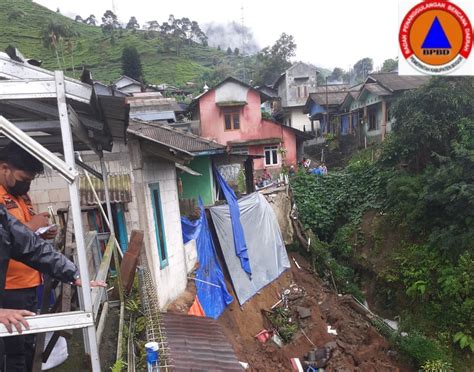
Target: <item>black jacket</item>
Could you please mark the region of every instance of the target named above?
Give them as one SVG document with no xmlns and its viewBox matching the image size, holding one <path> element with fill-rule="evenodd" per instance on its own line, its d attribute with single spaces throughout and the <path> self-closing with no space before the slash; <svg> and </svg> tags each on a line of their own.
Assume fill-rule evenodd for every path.
<svg viewBox="0 0 474 372">
<path fill-rule="evenodd" d="M 12 258 L 25 264 L 41 272 L 49 275 L 63 282 L 74 282 L 78 275 L 78 268 L 62 254 L 54 250 L 53 246 L 39 237 L 16 219 L 9 214 L 4 206 L 0 204 L 0 308 L 2 300 L 5 283 L 5 278 L 9 259 Z"/>
</svg>

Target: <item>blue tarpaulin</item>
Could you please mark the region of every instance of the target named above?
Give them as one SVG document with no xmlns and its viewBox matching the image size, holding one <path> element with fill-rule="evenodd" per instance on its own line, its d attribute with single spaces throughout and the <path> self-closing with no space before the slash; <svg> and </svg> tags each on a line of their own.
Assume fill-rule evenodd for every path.
<svg viewBox="0 0 474 372">
<path fill-rule="evenodd" d="M 229 208 L 232 227 L 235 252 L 238 257 L 239 257 L 242 269 L 251 277 L 252 273 L 250 265 L 245 237 L 240 218 L 240 211 L 236 196 L 234 192 L 224 179 L 217 169 L 213 167 L 217 179 L 220 187 L 228 204 Z"/>
<path fill-rule="evenodd" d="M 206 316 L 216 319 L 222 314 L 225 309 L 233 300 L 226 287 L 223 273 L 220 265 L 217 259 L 214 246 L 207 221 L 203 204 L 201 198 L 199 198 L 199 205 L 201 213 L 199 219 L 195 221 L 191 221 L 185 217 L 181 218 L 184 243 L 195 238 L 198 257 L 199 267 L 196 273 L 196 279 L 197 296 Z"/>
</svg>

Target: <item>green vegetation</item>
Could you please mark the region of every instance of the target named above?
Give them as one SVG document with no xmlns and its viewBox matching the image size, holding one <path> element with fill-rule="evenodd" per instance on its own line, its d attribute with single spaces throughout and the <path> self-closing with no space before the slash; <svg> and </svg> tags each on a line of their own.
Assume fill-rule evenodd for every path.
<svg viewBox="0 0 474 372">
<path fill-rule="evenodd" d="M 442 370 L 468 365 L 472 367 L 472 354 L 474 350 L 474 195 L 474 95 L 472 78 L 436 78 L 423 88 L 404 94 L 393 107 L 396 122 L 391 133 L 383 144 L 377 160 L 371 161 L 365 152 L 354 157 L 347 169 L 322 177 L 300 174 L 292 180 L 292 186 L 302 222 L 317 235 L 310 246 L 315 269 L 341 292 L 357 294 L 361 271 L 371 271 L 377 279 L 377 294 L 384 298 L 401 318 L 401 329 L 409 334 L 405 337 L 394 335 L 391 341 L 417 366 L 429 370 L 438 363 L 444 366 Z M 361 251 L 368 250 L 362 258 Z"/>
<path fill-rule="evenodd" d="M 122 70 L 123 74 L 132 78 L 136 80 L 141 81 L 143 72 L 142 71 L 142 66 L 140 56 L 138 52 L 135 47 L 131 46 L 124 48 L 122 55 Z"/>
<path fill-rule="evenodd" d="M 15 46 L 28 58 L 39 59 L 43 61 L 42 67 L 49 69 L 65 69 L 68 75 L 78 78 L 83 65 L 92 71 L 94 79 L 109 83 L 118 78 L 122 73 L 121 55 L 125 47 L 134 46 L 140 55 L 143 68 L 143 77 L 147 83 L 156 84 L 165 83 L 182 86 L 191 81 L 202 85 L 207 80 L 209 85 L 215 84 L 216 80 L 206 79 L 213 76 L 215 70 L 225 70 L 225 73 L 241 78 L 244 58 L 248 77 L 252 74 L 253 59 L 233 53 L 229 55 L 219 50 L 207 47 L 205 42 L 188 40 L 176 44 L 172 36 L 164 36 L 159 32 L 149 29 L 145 31 L 136 29 L 135 26 L 128 29 L 102 28 L 93 24 L 95 20 L 89 17 L 85 20 L 90 24 L 72 20 L 37 4 L 29 0 L 0 0 L 0 50 L 4 50 L 9 45 Z M 62 37 L 62 44 L 52 48 L 46 42 L 51 32 L 47 32 L 51 23 L 55 29 L 67 30 L 68 34 Z M 197 27 L 191 22 L 189 27 Z M 114 18 L 109 14 L 112 24 Z"/>
</svg>

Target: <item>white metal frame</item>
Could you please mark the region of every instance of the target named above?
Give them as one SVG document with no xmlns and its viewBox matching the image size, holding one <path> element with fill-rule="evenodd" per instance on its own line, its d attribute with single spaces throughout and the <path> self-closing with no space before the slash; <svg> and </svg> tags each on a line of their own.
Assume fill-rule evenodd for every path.
<svg viewBox="0 0 474 372">
<path fill-rule="evenodd" d="M 14 125 L 4 118 L 0 116 L 0 131 L 9 138 L 36 157 L 58 171 L 68 181 L 72 215 L 76 240 L 77 255 L 82 284 L 80 294 L 82 311 L 38 316 L 27 318 L 31 329 L 23 333 L 40 333 L 54 330 L 82 328 L 84 333 L 84 342 L 85 350 L 90 354 L 92 370 L 96 372 L 101 371 L 93 312 L 88 267 L 87 263 L 83 228 L 81 216 L 81 211 L 78 185 L 72 134 L 67 107 L 64 75 L 62 71 L 54 71 L 54 84 L 59 116 L 65 160 L 64 162 L 18 129 Z M 4 325 L 0 324 L 0 337 L 9 335 Z M 0 99 L 6 99 L 1 92 Z M 48 86 L 48 94 L 50 94 L 50 87 Z M 23 85 L 20 84 L 20 90 Z"/>
</svg>

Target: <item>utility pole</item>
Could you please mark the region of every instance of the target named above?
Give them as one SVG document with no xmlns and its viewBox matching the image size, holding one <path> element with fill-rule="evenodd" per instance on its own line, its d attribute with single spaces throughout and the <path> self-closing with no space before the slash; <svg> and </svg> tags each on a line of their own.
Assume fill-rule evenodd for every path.
<svg viewBox="0 0 474 372">
<path fill-rule="evenodd" d="M 326 90 L 326 129 L 328 133 L 329 131 L 329 116 L 328 99 L 328 78 L 326 75 L 325 79 L 325 83 L 326 87 L 325 92 Z"/>
</svg>

